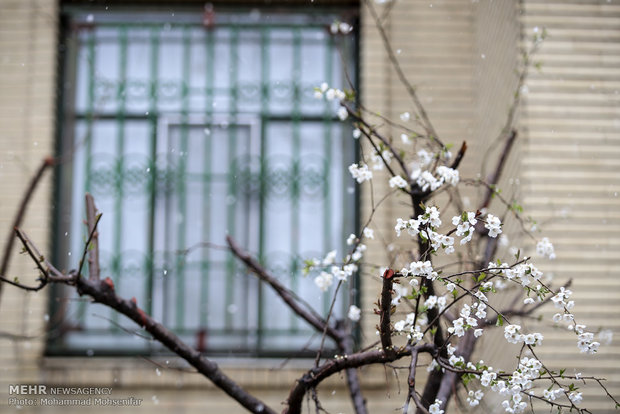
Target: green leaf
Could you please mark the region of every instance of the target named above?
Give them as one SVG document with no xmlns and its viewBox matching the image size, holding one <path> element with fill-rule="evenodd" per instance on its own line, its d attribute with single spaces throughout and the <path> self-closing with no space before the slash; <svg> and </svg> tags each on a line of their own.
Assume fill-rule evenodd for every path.
<svg viewBox="0 0 620 414">
<path fill-rule="evenodd" d="M 503 326 L 504 323 L 503 318 L 499 313 L 497 318 L 496 325 L 497 326 Z"/>
</svg>

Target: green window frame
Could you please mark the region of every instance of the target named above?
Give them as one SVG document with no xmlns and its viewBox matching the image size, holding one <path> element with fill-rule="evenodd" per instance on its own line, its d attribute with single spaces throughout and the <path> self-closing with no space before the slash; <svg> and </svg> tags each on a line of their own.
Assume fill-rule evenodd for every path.
<svg viewBox="0 0 620 414">
<path fill-rule="evenodd" d="M 68 160 L 58 173 L 54 239 L 56 259 L 67 268 L 76 267 L 85 238 L 83 194 L 91 191 L 103 216 L 99 226 L 102 277 L 109 276 L 122 296 L 135 297 L 139 305 L 195 347 L 212 354 L 277 355 L 302 350 L 300 356 L 317 348 L 320 341 L 309 326 L 295 317 L 268 288 L 262 285 L 222 247 L 229 233 L 289 287 L 319 311 L 327 312 L 332 291 L 321 294 L 310 277 L 302 276 L 303 258 L 319 257 L 333 249 L 345 252 L 344 240 L 357 226 L 357 193 L 345 169 L 356 157 L 350 125 L 335 118 L 337 103 L 314 99 L 312 89 L 323 81 L 346 88 L 345 69 L 356 80 L 356 36 L 331 35 L 328 28 L 334 20 L 353 21 L 355 10 L 334 8 L 281 11 L 262 9 L 208 11 L 214 23 L 205 26 L 202 13 L 131 10 L 110 11 L 66 6 L 64 10 L 64 51 L 58 152 Z M 53 293 L 49 354 L 102 354 L 166 352 L 160 345 L 140 338 L 133 323 L 98 304 L 88 304 L 59 287 Z M 337 315 L 342 316 L 356 297 L 356 280 L 338 302 Z"/>
</svg>

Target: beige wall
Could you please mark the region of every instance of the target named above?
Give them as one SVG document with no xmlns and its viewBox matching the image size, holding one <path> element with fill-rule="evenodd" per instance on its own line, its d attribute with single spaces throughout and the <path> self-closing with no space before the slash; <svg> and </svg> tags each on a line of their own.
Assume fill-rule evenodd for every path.
<svg viewBox="0 0 620 414">
<path fill-rule="evenodd" d="M 5 238 L 17 206 L 30 177 L 38 167 L 44 157 L 52 153 L 53 143 L 56 36 L 57 19 L 56 2 L 51 0 L 1 0 L 0 5 L 0 132 L 0 183 L 2 190 L 0 209 L 1 247 L 5 246 Z M 8 390 L 8 383 L 36 381 L 39 377 L 39 362 L 43 347 L 42 334 L 47 294 L 29 294 L 4 285 L 0 305 L 0 407 L 6 404 L 5 396 Z M 24 227 L 33 238 L 40 241 L 42 247 L 47 247 L 49 228 L 49 205 L 51 182 L 49 175 L 32 201 Z M 16 254 L 7 277 L 19 276 L 20 280 L 31 282 L 36 275 L 29 262 Z M 15 335 L 29 339 L 14 341 L 10 339 Z"/>
<path fill-rule="evenodd" d="M 521 28 L 530 36 L 533 26 L 547 26 L 550 36 L 539 55 L 544 70 L 531 76 L 521 118 L 519 154 L 510 164 L 503 185 L 507 194 L 518 193 L 525 196 L 526 215 L 535 217 L 556 246 L 558 261 L 543 266 L 561 278 L 573 277 L 578 313 L 592 329 L 602 320 L 618 332 L 620 285 L 613 272 L 620 238 L 620 218 L 617 214 L 620 171 L 618 152 L 620 112 L 618 59 L 620 5 L 603 1 L 524 1 L 525 13 L 519 20 L 517 2 L 444 0 L 432 1 L 402 0 L 393 9 L 387 23 L 388 33 L 404 70 L 419 93 L 441 138 L 458 146 L 466 139 L 470 148 L 461 173 L 472 177 L 479 171 L 485 148 L 499 133 L 510 104 L 516 79 L 513 71 L 518 58 L 514 51 Z M 115 397 L 132 396 L 145 399 L 144 405 L 171 412 L 218 412 L 236 413 L 244 411 L 200 376 L 167 369 L 158 376 L 152 363 L 137 358 L 43 358 L 43 331 L 47 294 L 28 294 L 5 285 L 0 304 L 0 411 L 6 411 L 8 384 L 33 382 L 111 386 Z M 23 189 L 42 158 L 53 150 L 56 33 L 58 12 L 55 0 L 0 0 L 0 127 L 0 181 L 4 195 L 0 201 L 0 229 L 7 229 Z M 411 104 L 389 63 L 366 8 L 362 7 L 361 76 L 364 105 L 397 120 L 399 113 L 411 110 Z M 308 361 L 293 361 L 280 370 L 278 360 L 222 360 L 221 365 L 276 409 Z M 620 388 L 617 371 L 620 349 L 616 344 L 601 350 L 600 356 L 568 359 L 577 349 L 570 334 L 548 330 L 542 352 L 556 364 L 582 370 L 593 366 L 595 374 L 609 377 L 616 396 Z M 375 412 L 388 412 L 402 403 L 404 387 L 399 395 L 394 372 L 377 367 L 362 370 L 371 409 Z M 49 175 L 31 206 L 24 228 L 45 248 L 50 233 L 49 206 L 51 182 Z M 351 412 L 346 392 L 336 380 L 321 387 L 322 402 L 330 412 Z M 394 217 L 408 214 L 396 201 L 384 205 L 373 228 L 392 242 Z M 378 274 L 368 271 L 364 275 L 363 308 L 372 309 L 377 298 Z M 376 316 L 364 313 L 364 343 L 375 341 Z M 33 274 L 31 264 L 24 260 L 14 262 L 8 276 Z M 611 405 L 588 388 L 584 405 L 605 408 Z M 378 240 L 367 260 L 373 263 L 386 262 Z M 369 212 L 370 195 L 367 187 L 363 187 L 363 221 Z M 474 203 L 476 191 L 466 189 L 462 192 Z M 27 340 L 12 340 L 11 335 L 28 336 Z M 45 412 L 81 412 L 64 408 Z M 0 248 L 5 244 L 0 231 Z M 172 365 L 184 366 L 172 358 Z"/>
<path fill-rule="evenodd" d="M 607 385 L 614 396 L 620 395 L 620 349 L 618 338 L 620 331 L 620 280 L 618 276 L 620 241 L 620 114 L 620 3 L 616 1 L 529 1 L 524 2 L 523 30 L 530 38 L 535 27 L 546 27 L 550 36 L 544 43 L 537 58 L 542 64 L 542 70 L 530 77 L 524 108 L 523 128 L 527 135 L 526 147 L 523 156 L 523 174 L 526 212 L 537 219 L 544 232 L 555 244 L 558 259 L 545 266 L 545 270 L 553 272 L 559 282 L 572 279 L 576 316 L 594 332 L 602 328 L 613 330 L 616 336 L 611 346 L 602 346 L 597 356 L 578 355 L 573 333 L 548 329 L 541 353 L 554 368 L 568 367 L 567 372 L 593 373 L 608 379 Z M 597 387 L 584 388 L 584 406 L 597 408 L 602 412 L 612 412 L 613 407 Z M 550 308 L 545 314 L 547 318 L 553 313 Z"/>
</svg>

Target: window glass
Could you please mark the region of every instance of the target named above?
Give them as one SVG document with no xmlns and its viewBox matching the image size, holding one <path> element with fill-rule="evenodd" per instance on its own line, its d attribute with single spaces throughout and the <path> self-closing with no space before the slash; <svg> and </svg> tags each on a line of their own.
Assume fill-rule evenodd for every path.
<svg viewBox="0 0 620 414">
<path fill-rule="evenodd" d="M 345 168 L 355 159 L 350 127 L 334 118 L 337 103 L 314 99 L 313 88 L 323 82 L 346 88 L 343 64 L 354 73 L 353 37 L 332 36 L 327 28 L 339 15 L 320 13 L 271 13 L 254 11 L 217 13 L 214 26 L 203 27 L 201 15 L 177 13 L 171 22 L 169 14 L 72 12 L 69 16 L 65 70 L 65 101 L 61 148 L 72 160 L 64 166 L 59 183 L 57 254 L 69 266 L 77 267 L 85 239 L 83 193 L 91 191 L 103 216 L 99 226 L 102 277 L 111 277 L 122 297 L 135 297 L 139 305 L 190 343 L 208 352 L 256 354 L 316 348 L 320 340 L 305 323 L 297 319 L 268 288 L 263 286 L 223 248 L 228 233 L 257 257 L 287 286 L 322 313 L 327 311 L 332 292 L 321 293 L 301 271 L 303 258 L 320 257 L 332 248 L 344 252 L 343 240 L 354 230 L 356 215 L 354 188 Z M 112 352 L 129 350 L 157 352 L 161 347 L 129 333 L 136 329 L 132 322 L 110 310 L 72 297 L 55 302 L 54 311 L 63 322 L 50 347 L 51 352 Z M 351 299 L 351 292 L 344 292 L 335 313 L 342 314 Z"/>
</svg>

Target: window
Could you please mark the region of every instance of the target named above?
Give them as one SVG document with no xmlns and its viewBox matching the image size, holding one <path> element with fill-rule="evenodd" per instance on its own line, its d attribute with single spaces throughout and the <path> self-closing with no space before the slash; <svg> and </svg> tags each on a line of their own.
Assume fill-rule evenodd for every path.
<svg viewBox="0 0 620 414">
<path fill-rule="evenodd" d="M 345 169 L 356 158 L 350 127 L 335 118 L 336 105 L 313 98 L 313 88 L 323 82 L 346 87 L 343 64 L 354 75 L 354 36 L 333 36 L 327 28 L 332 21 L 345 19 L 341 12 L 269 12 L 256 9 L 236 12 L 208 10 L 203 13 L 121 12 L 67 9 L 66 18 L 62 116 L 60 151 L 70 159 L 59 174 L 55 245 L 57 258 L 68 267 L 77 267 L 85 239 L 83 193 L 91 191 L 103 216 L 99 228 L 102 277 L 110 276 L 123 297 L 135 297 L 139 305 L 194 346 L 212 353 L 268 354 L 316 347 L 320 338 L 308 342 L 313 330 L 293 315 L 269 289 L 261 285 L 224 249 L 226 233 L 232 235 L 243 247 L 253 253 L 287 285 L 317 309 L 328 310 L 330 293 L 323 294 L 301 272 L 301 259 L 321 256 L 332 248 L 344 252 L 343 240 L 355 229 L 356 209 L 354 186 Z M 49 353 L 77 353 L 160 352 L 162 347 L 127 333 L 137 329 L 132 322 L 106 308 L 55 292 L 52 315 L 59 325 L 49 342 Z M 350 302 L 353 292 L 348 290 L 339 304 L 340 315 Z"/>
</svg>

